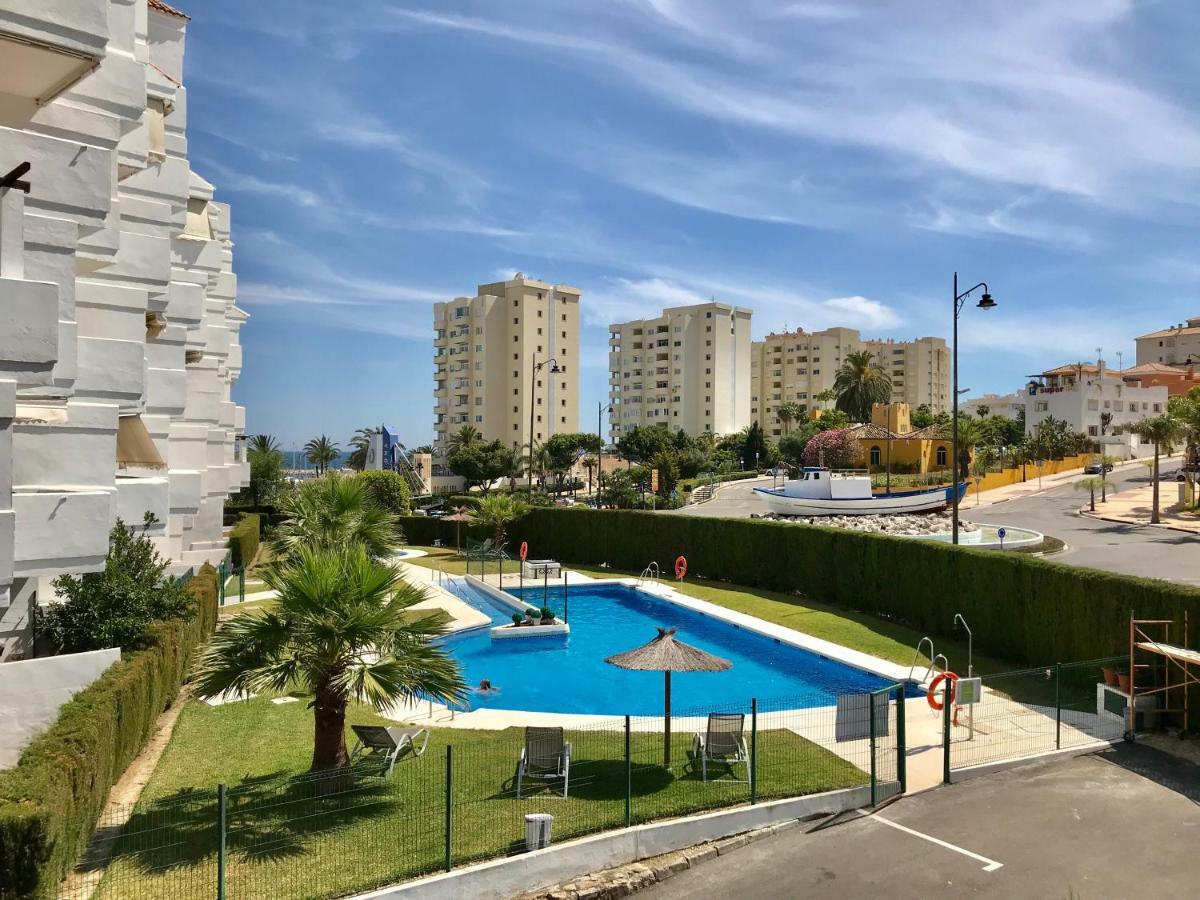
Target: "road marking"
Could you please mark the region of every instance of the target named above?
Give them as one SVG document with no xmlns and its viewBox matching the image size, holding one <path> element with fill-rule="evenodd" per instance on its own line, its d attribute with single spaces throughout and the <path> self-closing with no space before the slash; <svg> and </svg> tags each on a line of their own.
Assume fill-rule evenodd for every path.
<svg viewBox="0 0 1200 900">
<path fill-rule="evenodd" d="M 891 821 L 878 815 L 867 816 L 870 819 L 942 847 L 966 856 L 984 864 L 983 871 L 991 872 L 1001 868 L 1003 864 L 958 846 Z"/>
</svg>

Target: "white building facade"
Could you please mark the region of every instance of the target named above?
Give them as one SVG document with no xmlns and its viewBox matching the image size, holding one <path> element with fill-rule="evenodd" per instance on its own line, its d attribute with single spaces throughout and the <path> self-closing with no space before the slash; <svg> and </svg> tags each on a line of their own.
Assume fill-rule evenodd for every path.
<svg viewBox="0 0 1200 900">
<path fill-rule="evenodd" d="M 751 424 L 751 310 L 722 303 L 710 303 L 664 309 L 659 317 L 610 325 L 609 350 L 610 440 L 614 443 L 636 426 L 660 426 L 690 434 L 729 434 Z"/>
<path fill-rule="evenodd" d="M 0 188 L 0 294 L 5 320 L 0 332 L 0 661 L 29 652 L 31 605 L 53 598 L 53 578 L 103 569 L 111 526 L 117 517 L 140 526 L 147 511 L 156 517 L 150 535 L 178 570 L 224 557 L 223 501 L 249 481 L 242 443 L 245 411 L 230 400 L 243 360 L 237 335 L 247 316 L 237 306 L 228 205 L 213 201 L 214 187 L 190 169 L 187 158 L 187 93 L 181 78 L 187 16 L 159 0 L 4 0 L 0 5 L 0 176 L 29 167 Z"/>
</svg>

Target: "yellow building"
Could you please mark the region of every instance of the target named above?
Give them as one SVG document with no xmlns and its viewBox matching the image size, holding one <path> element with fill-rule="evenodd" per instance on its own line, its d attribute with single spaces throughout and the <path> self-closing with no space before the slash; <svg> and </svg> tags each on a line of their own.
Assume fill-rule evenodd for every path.
<svg viewBox="0 0 1200 900">
<path fill-rule="evenodd" d="M 852 426 L 849 431 L 858 442 L 860 453 L 857 465 L 876 471 L 885 471 L 890 468 L 893 473 L 927 473 L 946 470 L 948 479 L 951 463 L 952 441 L 947 428 L 937 425 L 915 430 L 911 426 L 909 406 L 905 403 L 873 404 L 871 423 Z"/>
</svg>

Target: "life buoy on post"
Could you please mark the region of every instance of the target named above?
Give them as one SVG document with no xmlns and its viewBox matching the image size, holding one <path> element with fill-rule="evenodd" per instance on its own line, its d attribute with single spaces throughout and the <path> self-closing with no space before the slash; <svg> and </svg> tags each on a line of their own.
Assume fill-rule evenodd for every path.
<svg viewBox="0 0 1200 900">
<path fill-rule="evenodd" d="M 927 691 L 927 701 L 932 709 L 936 711 L 940 711 L 944 708 L 944 704 L 937 698 L 937 689 L 945 679 L 950 682 L 949 693 L 949 699 L 953 704 L 956 694 L 956 684 L 959 678 L 953 671 L 945 671 L 937 675 L 932 681 Z"/>
<path fill-rule="evenodd" d="M 674 566 L 675 573 L 678 580 L 682 581 L 686 574 L 687 570 L 687 559 L 681 555 L 676 560 Z"/>
<path fill-rule="evenodd" d="M 523 563 L 527 559 L 528 551 L 528 543 L 524 541 L 520 544 L 519 553 L 520 559 Z"/>
</svg>

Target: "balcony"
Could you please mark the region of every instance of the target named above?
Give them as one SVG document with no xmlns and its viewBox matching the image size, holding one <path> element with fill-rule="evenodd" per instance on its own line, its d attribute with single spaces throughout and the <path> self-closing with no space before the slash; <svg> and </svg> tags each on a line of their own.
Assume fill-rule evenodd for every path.
<svg viewBox="0 0 1200 900">
<path fill-rule="evenodd" d="M 30 486 L 14 486 L 13 501 L 16 523 L 14 576 L 24 577 L 100 571 L 104 568 L 108 547 L 108 533 L 112 525 L 114 492 L 110 490 L 73 490 L 69 488 L 42 488 Z"/>
<path fill-rule="evenodd" d="M 97 66 L 104 52 L 108 37 L 108 0 L 10 0 L 0 11 L 0 90 L 42 105 L 64 91 Z"/>
</svg>

